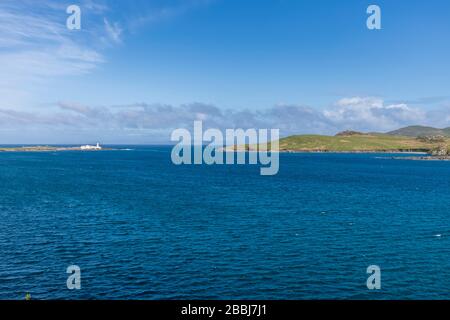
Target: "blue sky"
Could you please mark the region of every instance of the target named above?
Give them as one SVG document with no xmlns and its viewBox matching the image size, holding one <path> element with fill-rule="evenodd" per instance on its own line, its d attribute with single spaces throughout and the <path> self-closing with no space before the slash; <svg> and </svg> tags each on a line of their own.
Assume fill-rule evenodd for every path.
<svg viewBox="0 0 450 320">
<path fill-rule="evenodd" d="M 210 127 L 247 127 L 280 128 L 282 135 L 305 132 L 331 134 L 345 129 L 385 131 L 410 124 L 450 126 L 449 62 L 450 50 L 450 2 L 443 0 L 422 1 L 308 0 L 151 0 L 107 1 L 100 0 L 61 1 L 1 0 L 0 5 L 0 97 L 0 143 L 79 143 L 99 141 L 106 143 L 154 143 L 167 141 L 173 128 L 190 126 L 194 120 L 201 119 Z M 67 30 L 65 8 L 71 4 L 78 4 L 82 11 L 82 30 Z M 382 30 L 368 30 L 366 26 L 366 9 L 371 4 L 379 4 L 382 14 Z"/>
</svg>

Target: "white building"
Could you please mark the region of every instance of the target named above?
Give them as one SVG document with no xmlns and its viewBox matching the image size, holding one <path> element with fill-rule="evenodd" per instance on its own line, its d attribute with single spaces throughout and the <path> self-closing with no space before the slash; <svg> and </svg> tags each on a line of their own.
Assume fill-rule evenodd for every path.
<svg viewBox="0 0 450 320">
<path fill-rule="evenodd" d="M 81 150 L 101 150 L 102 148 L 99 144 L 98 142 L 96 146 L 89 145 L 85 145 L 80 147 Z"/>
</svg>

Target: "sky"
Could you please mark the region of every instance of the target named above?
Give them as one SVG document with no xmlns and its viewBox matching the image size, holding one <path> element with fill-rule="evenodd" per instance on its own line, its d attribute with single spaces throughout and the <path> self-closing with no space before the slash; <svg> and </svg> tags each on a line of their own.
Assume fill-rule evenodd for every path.
<svg viewBox="0 0 450 320">
<path fill-rule="evenodd" d="M 80 0 L 0 0 L 0 144 L 72 144 L 100 142 L 106 144 L 148 144 L 169 142 L 171 131 L 177 128 L 191 128 L 195 120 L 202 120 L 207 128 L 279 128 L 282 136 L 305 133 L 334 134 L 342 130 L 387 131 L 408 125 L 450 126 L 450 40 L 450 2 L 446 0 L 418 1 L 344 0 Z M 81 8 L 81 30 L 70 30 L 66 27 L 67 7 L 74 4 Z M 368 5 L 377 4 L 381 10 L 381 30 L 369 30 L 366 25 Z"/>
</svg>

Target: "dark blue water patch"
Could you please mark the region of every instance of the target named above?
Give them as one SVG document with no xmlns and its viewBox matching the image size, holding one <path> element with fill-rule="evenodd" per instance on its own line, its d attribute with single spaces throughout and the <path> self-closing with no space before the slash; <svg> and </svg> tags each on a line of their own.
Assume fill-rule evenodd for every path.
<svg viewBox="0 0 450 320">
<path fill-rule="evenodd" d="M 450 162 L 394 160 L 382 154 L 280 154 L 280 174 L 273 176 L 260 176 L 259 166 L 244 165 L 222 166 L 174 166 L 170 159 L 170 148 L 133 146 L 123 151 L 92 152 L 0 153 L 0 299 L 23 299 L 27 291 L 36 299 L 363 299 L 449 299 L 450 273 Z M 374 263 L 382 268 L 382 288 L 379 292 L 369 291 L 366 286 L 366 268 Z M 66 288 L 66 268 L 71 264 L 80 265 L 82 274 L 82 290 L 72 292 Z"/>
</svg>

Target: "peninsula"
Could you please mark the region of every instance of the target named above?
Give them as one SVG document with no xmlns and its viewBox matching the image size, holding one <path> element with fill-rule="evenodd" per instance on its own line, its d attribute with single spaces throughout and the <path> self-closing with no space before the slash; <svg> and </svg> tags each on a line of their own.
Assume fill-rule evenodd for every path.
<svg viewBox="0 0 450 320">
<path fill-rule="evenodd" d="M 279 140 L 279 148 L 280 152 L 326 152 L 359 153 L 425 153 L 434 159 L 450 159 L 450 129 L 436 129 L 428 127 L 418 126 L 413 126 L 386 133 L 365 133 L 354 131 L 344 131 L 339 133 L 334 136 L 318 135 L 293 135 Z M 257 151 L 257 145 L 238 145 L 224 148 L 229 151 L 233 150 L 242 151 Z"/>
</svg>

